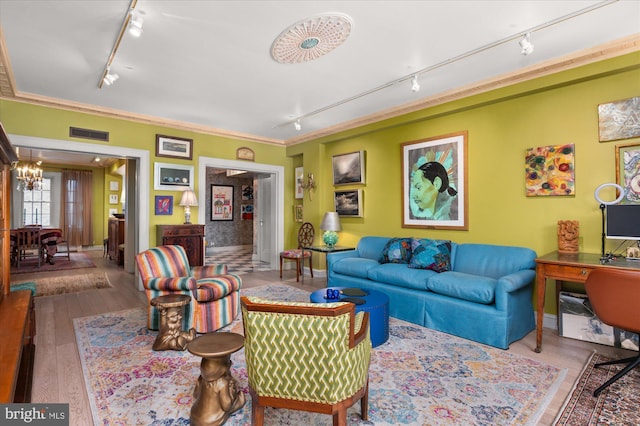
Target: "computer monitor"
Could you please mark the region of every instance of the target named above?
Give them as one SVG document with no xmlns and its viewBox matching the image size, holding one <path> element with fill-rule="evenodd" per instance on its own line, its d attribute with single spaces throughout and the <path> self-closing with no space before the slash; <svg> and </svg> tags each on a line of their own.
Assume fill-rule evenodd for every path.
<svg viewBox="0 0 640 426">
<path fill-rule="evenodd" d="M 606 206 L 606 237 L 611 239 L 640 240 L 640 204 L 613 204 Z"/>
</svg>

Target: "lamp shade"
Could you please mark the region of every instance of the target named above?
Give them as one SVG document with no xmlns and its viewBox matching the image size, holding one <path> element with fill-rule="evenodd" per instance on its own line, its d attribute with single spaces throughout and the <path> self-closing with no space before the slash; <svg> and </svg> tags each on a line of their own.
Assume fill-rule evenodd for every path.
<svg viewBox="0 0 640 426">
<path fill-rule="evenodd" d="M 195 192 L 192 190 L 188 189 L 183 192 L 181 200 L 179 204 L 181 206 L 198 206 L 198 201 Z"/>
<path fill-rule="evenodd" d="M 341 231 L 341 225 L 339 216 L 337 212 L 326 212 L 321 223 L 320 228 L 321 230 L 330 231 Z"/>
</svg>

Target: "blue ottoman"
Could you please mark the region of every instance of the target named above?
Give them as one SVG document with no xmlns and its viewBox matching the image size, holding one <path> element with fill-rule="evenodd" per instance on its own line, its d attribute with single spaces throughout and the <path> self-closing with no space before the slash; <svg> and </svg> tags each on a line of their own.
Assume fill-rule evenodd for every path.
<svg viewBox="0 0 640 426">
<path fill-rule="evenodd" d="M 356 298 L 365 300 L 364 304 L 356 305 L 356 312 L 369 312 L 370 328 L 370 336 L 372 344 L 374 348 L 386 342 L 389 337 L 389 308 L 388 310 L 389 301 L 388 296 L 381 292 L 369 290 L 363 290 L 369 294 L 365 296 L 357 296 Z M 341 290 L 348 287 L 330 287 L 313 291 L 310 296 L 310 301 L 314 303 L 322 303 L 337 302 L 350 297 L 345 295 L 340 295 L 340 299 L 335 299 L 329 300 L 325 298 L 328 289 Z"/>
</svg>

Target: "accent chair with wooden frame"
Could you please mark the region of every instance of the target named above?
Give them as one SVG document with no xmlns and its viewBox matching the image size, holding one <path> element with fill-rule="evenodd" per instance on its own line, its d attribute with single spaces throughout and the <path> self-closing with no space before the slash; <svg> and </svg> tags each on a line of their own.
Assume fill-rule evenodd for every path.
<svg viewBox="0 0 640 426">
<path fill-rule="evenodd" d="M 361 417 L 366 421 L 368 417 L 368 378 L 371 350 L 368 312 L 355 313 L 355 304 L 342 302 L 324 304 L 270 301 L 253 297 L 241 297 L 241 303 L 245 340 L 245 354 L 250 394 L 252 398 L 252 425 L 260 426 L 264 422 L 264 407 L 285 408 L 333 415 L 333 425 L 346 425 L 346 410 L 360 399 Z"/>
<path fill-rule="evenodd" d="M 304 222 L 301 226 L 298 233 L 298 248 L 294 249 L 286 250 L 280 253 L 280 278 L 282 278 L 283 262 L 285 260 L 292 260 L 296 262 L 296 281 L 298 282 L 302 273 L 303 275 L 304 260 L 309 259 L 310 276 L 313 278 L 312 256 L 312 252 L 308 250 L 303 250 L 303 248 L 312 246 L 315 234 L 314 228 L 312 224 L 308 222 Z"/>
</svg>

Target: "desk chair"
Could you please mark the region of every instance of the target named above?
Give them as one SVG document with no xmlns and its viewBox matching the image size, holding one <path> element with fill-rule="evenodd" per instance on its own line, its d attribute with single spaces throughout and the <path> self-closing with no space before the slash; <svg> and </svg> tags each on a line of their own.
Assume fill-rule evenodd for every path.
<svg viewBox="0 0 640 426">
<path fill-rule="evenodd" d="M 305 222 L 302 225 L 298 233 L 298 248 L 294 249 L 286 250 L 280 253 L 280 278 L 282 278 L 283 260 L 292 260 L 296 262 L 296 281 L 298 282 L 303 269 L 305 259 L 309 259 L 310 276 L 313 278 L 312 257 L 311 251 L 307 250 L 302 250 L 303 247 L 308 247 L 313 244 L 314 236 L 314 228 L 311 223 Z"/>
<path fill-rule="evenodd" d="M 596 314 L 601 321 L 611 326 L 635 333 L 640 333 L 640 311 L 639 307 L 640 301 L 640 274 L 636 271 L 632 271 L 609 268 L 597 268 L 590 272 L 585 283 L 585 287 L 591 304 Z M 627 364 L 622 370 L 594 391 L 596 397 L 606 388 L 640 364 L 640 353 L 633 357 L 605 362 L 596 364 L 595 367 L 617 364 Z"/>
</svg>

